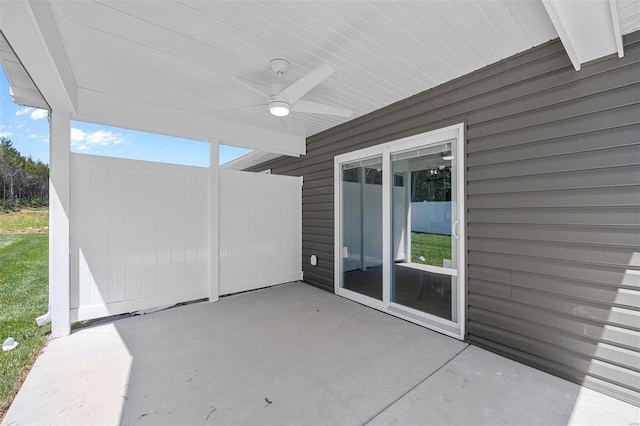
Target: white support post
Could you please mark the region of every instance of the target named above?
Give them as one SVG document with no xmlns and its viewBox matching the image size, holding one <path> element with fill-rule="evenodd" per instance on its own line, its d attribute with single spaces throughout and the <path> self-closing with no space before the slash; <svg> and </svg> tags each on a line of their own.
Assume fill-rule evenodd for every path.
<svg viewBox="0 0 640 426">
<path fill-rule="evenodd" d="M 50 124 L 50 168 L 49 191 L 49 300 L 52 323 L 51 337 L 58 337 L 70 334 L 70 122 L 68 112 L 52 111 L 49 116 Z"/>
<path fill-rule="evenodd" d="M 215 140 L 210 140 L 210 186 L 209 195 L 210 229 L 210 284 L 211 282 L 209 301 L 212 302 L 218 301 L 219 297 L 219 203 L 219 141 Z"/>
</svg>

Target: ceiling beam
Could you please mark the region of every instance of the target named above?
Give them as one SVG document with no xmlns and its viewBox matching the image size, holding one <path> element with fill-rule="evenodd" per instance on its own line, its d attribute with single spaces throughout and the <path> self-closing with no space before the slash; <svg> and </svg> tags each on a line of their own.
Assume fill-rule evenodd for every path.
<svg viewBox="0 0 640 426">
<path fill-rule="evenodd" d="M 15 0 L 17 1 L 1 1 L 0 6 L 0 28 L 18 58 L 49 105 L 53 109 L 71 113 L 76 111 L 76 104 L 77 86 L 50 9 L 49 2 L 39 1 Z"/>
<path fill-rule="evenodd" d="M 612 16 L 614 6 L 617 14 L 617 4 L 612 4 L 610 0 L 577 1 L 555 0 L 542 0 L 544 6 L 576 71 L 581 69 L 582 64 L 617 52 L 621 56 L 621 36 L 618 44 L 618 37 L 615 30 L 614 20 L 618 22 L 618 34 L 619 32 L 619 19 Z"/>
<path fill-rule="evenodd" d="M 213 139 L 224 144 L 296 157 L 306 153 L 306 138 L 234 122 L 212 118 L 208 116 L 147 103 L 104 93 L 78 88 L 78 109 L 71 119 L 184 138 L 209 142 Z"/>
<path fill-rule="evenodd" d="M 577 72 L 581 69 L 581 63 L 578 54 L 570 37 L 569 33 L 565 27 L 565 20 L 556 7 L 556 3 L 552 0 L 542 0 L 545 8 L 552 22 L 570 60 Z"/>
<path fill-rule="evenodd" d="M 620 58 L 624 57 L 624 47 L 621 26 L 621 21 L 619 11 L 618 0 L 609 0 L 609 5 L 610 9 L 615 41 L 618 55 L 619 59 Z"/>
</svg>

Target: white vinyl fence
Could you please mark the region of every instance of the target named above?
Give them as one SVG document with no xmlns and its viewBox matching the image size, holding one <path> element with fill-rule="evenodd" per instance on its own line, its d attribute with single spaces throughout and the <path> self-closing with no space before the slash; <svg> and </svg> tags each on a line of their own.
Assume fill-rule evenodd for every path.
<svg viewBox="0 0 640 426">
<path fill-rule="evenodd" d="M 451 217 L 452 201 L 434 201 L 430 202 L 411 202 L 411 231 L 416 232 L 445 235 L 451 235 Z"/>
<path fill-rule="evenodd" d="M 71 154 L 71 206 L 70 211 L 71 265 L 71 321 L 84 320 L 210 297 L 218 279 L 219 296 L 301 279 L 301 178 L 221 170 L 219 184 L 219 199 L 212 201 L 210 169 L 77 154 Z M 219 269 L 212 274 L 210 258 L 212 207 L 219 209 L 219 232 L 215 242 L 219 247 Z"/>
<path fill-rule="evenodd" d="M 343 264 L 344 271 L 349 271 L 374 267 L 382 265 L 382 185 L 353 182 L 342 182 L 343 198 L 342 202 L 344 211 L 343 222 Z M 409 239 L 406 234 L 407 224 L 405 193 L 405 187 L 394 187 L 394 213 L 393 217 L 394 229 L 393 235 L 396 260 L 404 259 L 408 254 L 407 242 Z"/>
<path fill-rule="evenodd" d="M 209 169 L 76 154 L 71 155 L 71 320 L 88 319 L 208 297 L 210 292 Z"/>
<path fill-rule="evenodd" d="M 342 182 L 344 216 L 343 214 L 343 264 L 344 272 L 382 265 L 382 185 L 353 182 Z M 451 202 L 410 202 L 407 187 L 394 185 L 393 192 L 393 245 L 396 261 L 411 260 L 411 232 L 451 235 Z"/>
<path fill-rule="evenodd" d="M 302 279 L 301 263 L 302 251 L 301 178 L 277 175 L 220 170 L 219 250 L 219 295 L 229 294 Z"/>
</svg>

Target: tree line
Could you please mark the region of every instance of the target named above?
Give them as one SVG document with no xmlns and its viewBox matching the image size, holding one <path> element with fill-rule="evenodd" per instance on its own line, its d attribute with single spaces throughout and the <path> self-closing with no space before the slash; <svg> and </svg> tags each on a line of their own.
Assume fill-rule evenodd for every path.
<svg viewBox="0 0 640 426">
<path fill-rule="evenodd" d="M 29 206 L 43 206 L 48 205 L 49 173 L 49 166 L 41 161 L 35 161 L 30 157 L 23 156 L 13 145 L 12 140 L 0 136 L 0 211 L 8 210 L 22 205 Z"/>
</svg>

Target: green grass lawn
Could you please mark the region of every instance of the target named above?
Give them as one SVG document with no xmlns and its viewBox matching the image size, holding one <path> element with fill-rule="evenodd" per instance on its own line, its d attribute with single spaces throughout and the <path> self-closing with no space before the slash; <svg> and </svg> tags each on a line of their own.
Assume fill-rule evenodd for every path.
<svg viewBox="0 0 640 426">
<path fill-rule="evenodd" d="M 44 233 L 34 234 L 26 228 L 41 228 L 47 226 L 47 210 L 37 210 L 6 213 L 0 214 L 0 343 L 8 337 L 13 337 L 19 344 L 15 350 L 0 353 L 0 419 L 1 419 L 28 370 L 44 345 L 50 330 L 50 326 L 38 327 L 35 322 L 36 317 L 46 313 L 48 301 L 48 234 Z M 34 232 L 42 232 L 40 229 Z"/>
<path fill-rule="evenodd" d="M 447 235 L 443 235 L 411 232 L 411 252 L 412 262 L 426 264 L 436 266 L 443 266 L 443 259 L 451 259 L 451 236 Z M 425 259 L 424 261 L 420 259 L 421 255 Z"/>
<path fill-rule="evenodd" d="M 0 213 L 0 233 L 20 233 L 37 230 L 46 232 L 46 230 L 41 229 L 48 226 L 48 208 L 41 208 L 39 209 L 22 210 L 17 212 L 4 213 Z"/>
</svg>

